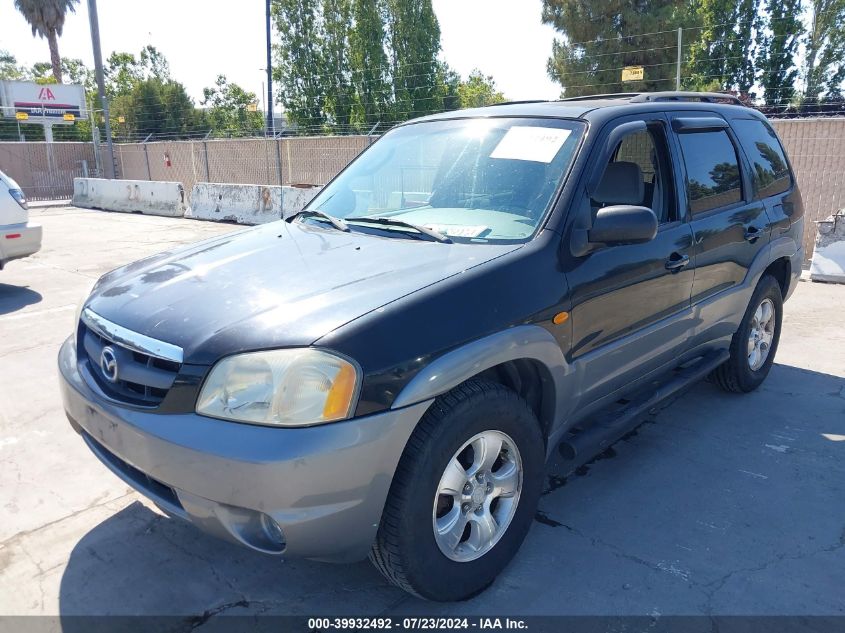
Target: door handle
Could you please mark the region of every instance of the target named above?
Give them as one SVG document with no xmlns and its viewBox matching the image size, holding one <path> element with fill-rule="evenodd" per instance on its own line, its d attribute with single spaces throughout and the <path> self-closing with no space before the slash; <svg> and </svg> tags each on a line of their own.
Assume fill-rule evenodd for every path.
<svg viewBox="0 0 845 633">
<path fill-rule="evenodd" d="M 761 235 L 761 231 L 756 227 L 752 225 L 746 228 L 744 235 L 744 239 L 750 243 L 754 243 Z"/>
<path fill-rule="evenodd" d="M 678 272 L 689 264 L 690 259 L 688 255 L 675 252 L 665 261 L 665 268 L 674 273 Z"/>
</svg>

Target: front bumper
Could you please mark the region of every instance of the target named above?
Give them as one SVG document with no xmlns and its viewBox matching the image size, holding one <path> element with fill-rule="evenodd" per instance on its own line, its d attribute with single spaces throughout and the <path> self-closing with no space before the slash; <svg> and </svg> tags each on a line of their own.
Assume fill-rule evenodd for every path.
<svg viewBox="0 0 845 633">
<path fill-rule="evenodd" d="M 0 268 L 8 262 L 34 254 L 40 250 L 42 238 L 42 227 L 38 225 L 26 223 L 27 224 L 7 225 L 0 227 Z"/>
<path fill-rule="evenodd" d="M 116 405 L 92 393 L 79 371 L 72 337 L 65 342 L 59 354 L 60 383 L 65 410 L 72 424 L 100 460 L 116 474 L 168 513 L 189 520 L 205 531 L 263 552 L 342 562 L 365 559 L 374 539 L 394 472 L 408 438 L 431 401 L 357 419 L 305 428 L 275 428 L 235 423 L 189 414 L 168 415 Z M 282 529 L 283 538 L 273 529 L 271 519 Z"/>
</svg>

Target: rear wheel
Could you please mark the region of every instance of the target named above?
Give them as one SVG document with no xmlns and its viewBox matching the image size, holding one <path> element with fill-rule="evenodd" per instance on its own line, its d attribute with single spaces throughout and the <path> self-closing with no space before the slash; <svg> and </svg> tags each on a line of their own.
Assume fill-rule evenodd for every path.
<svg viewBox="0 0 845 633">
<path fill-rule="evenodd" d="M 770 275 L 765 275 L 760 281 L 754 293 L 738 330 L 733 337 L 730 349 L 730 358 L 713 372 L 712 377 L 725 391 L 736 392 L 749 392 L 757 388 L 767 376 L 774 361 L 779 339 L 782 321 L 782 308 L 783 304 L 780 287 L 776 280 Z"/>
<path fill-rule="evenodd" d="M 436 400 L 412 434 L 395 474 L 371 556 L 373 563 L 392 583 L 420 597 L 442 601 L 467 599 L 485 589 L 514 556 L 531 525 L 541 490 L 545 451 L 540 424 L 527 404 L 512 391 L 496 383 L 472 379 Z"/>
</svg>

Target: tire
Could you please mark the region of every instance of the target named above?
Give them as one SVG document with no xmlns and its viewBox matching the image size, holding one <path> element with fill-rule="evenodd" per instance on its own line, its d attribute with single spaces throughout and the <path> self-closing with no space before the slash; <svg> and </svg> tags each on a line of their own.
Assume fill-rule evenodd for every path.
<svg viewBox="0 0 845 633">
<path fill-rule="evenodd" d="M 725 391 L 737 393 L 745 393 L 755 390 L 766 378 L 774 361 L 779 341 L 782 322 L 783 301 L 779 284 L 771 275 L 764 275 L 756 287 L 739 328 L 732 338 L 729 359 L 713 371 L 711 378 Z M 750 352 L 751 340 L 756 331 L 759 342 L 758 351 L 762 348 L 764 341 L 770 336 L 764 359 Z M 771 328 L 770 335 L 763 332 L 769 328 L 757 327 L 761 321 L 760 317 L 765 305 L 770 306 L 772 311 L 770 318 Z"/>
<path fill-rule="evenodd" d="M 372 562 L 391 583 L 421 598 L 438 601 L 453 601 L 471 598 L 487 588 L 515 555 L 532 523 L 541 491 L 545 460 L 545 446 L 539 422 L 525 401 L 512 391 L 496 383 L 472 379 L 435 400 L 413 432 L 397 467 L 370 557 Z M 481 479 L 472 476 L 475 467 L 492 462 L 494 451 L 497 456 L 491 468 L 483 467 Z M 435 536 L 436 526 L 449 525 L 453 519 L 455 527 Z M 438 494 L 446 488 L 461 489 L 460 495 Z M 513 494 L 497 496 L 499 490 L 511 489 Z M 521 470 L 521 478 L 514 477 L 514 469 Z M 500 439 L 502 452 L 495 452 Z M 497 520 L 489 522 L 488 513 Z M 486 539 L 494 531 L 497 537 Z M 467 527 L 460 527 L 465 517 Z"/>
</svg>

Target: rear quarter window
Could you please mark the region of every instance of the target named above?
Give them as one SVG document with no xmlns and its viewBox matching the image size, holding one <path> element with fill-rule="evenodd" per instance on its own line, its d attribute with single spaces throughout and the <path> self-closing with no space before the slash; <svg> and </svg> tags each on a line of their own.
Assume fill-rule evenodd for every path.
<svg viewBox="0 0 845 633">
<path fill-rule="evenodd" d="M 755 119 L 742 119 L 732 121 L 732 126 L 751 164 L 754 186 L 758 196 L 763 198 L 773 196 L 787 191 L 792 186 L 792 179 L 783 148 L 774 131 L 765 122 Z"/>
</svg>

